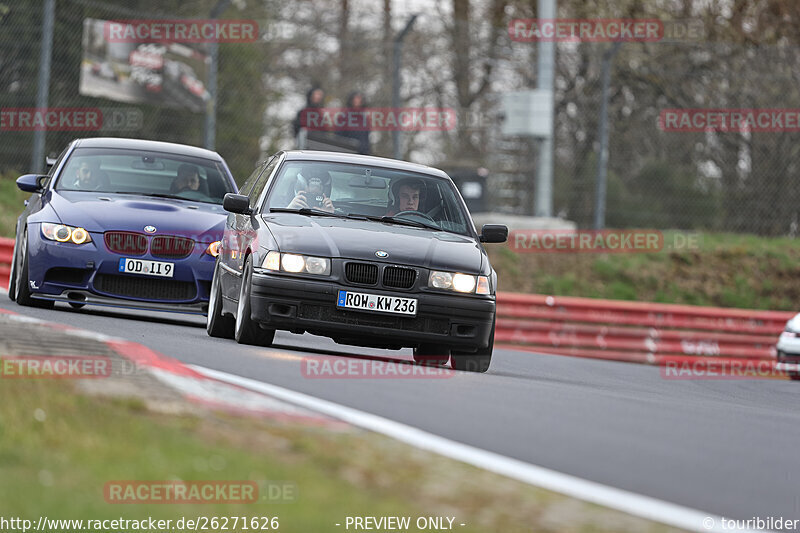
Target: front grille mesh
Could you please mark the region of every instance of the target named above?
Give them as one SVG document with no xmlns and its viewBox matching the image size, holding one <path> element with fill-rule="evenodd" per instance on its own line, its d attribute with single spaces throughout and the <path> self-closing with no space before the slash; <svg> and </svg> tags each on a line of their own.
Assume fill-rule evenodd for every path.
<svg viewBox="0 0 800 533">
<path fill-rule="evenodd" d="M 413 286 L 416 276 L 416 271 L 409 268 L 389 266 L 384 268 L 383 277 L 383 285 L 386 287 L 406 289 L 410 288 Z"/>
<path fill-rule="evenodd" d="M 155 257 L 169 259 L 180 259 L 189 256 L 194 248 L 195 241 L 186 237 L 170 236 L 157 236 L 152 239 L 150 247 L 151 254 Z"/>
<path fill-rule="evenodd" d="M 131 232 L 119 231 L 109 231 L 104 234 L 104 242 L 109 251 L 119 254 L 132 255 L 143 255 L 147 250 L 148 243 L 145 235 Z"/>
<path fill-rule="evenodd" d="M 191 300 L 196 297 L 196 287 L 194 283 L 164 279 L 151 279 L 139 277 L 104 274 L 98 274 L 94 281 L 94 286 L 97 291 L 117 296 L 158 301 L 182 301 Z"/>
<path fill-rule="evenodd" d="M 74 268 L 62 267 L 55 267 L 48 270 L 45 276 L 45 282 L 59 283 L 64 284 L 71 284 L 76 285 L 83 284 L 87 270 Z"/>
<path fill-rule="evenodd" d="M 354 283 L 368 285 L 373 285 L 377 282 L 378 276 L 378 269 L 377 265 L 366 263 L 350 262 L 345 264 L 345 276 L 349 282 Z"/>
</svg>

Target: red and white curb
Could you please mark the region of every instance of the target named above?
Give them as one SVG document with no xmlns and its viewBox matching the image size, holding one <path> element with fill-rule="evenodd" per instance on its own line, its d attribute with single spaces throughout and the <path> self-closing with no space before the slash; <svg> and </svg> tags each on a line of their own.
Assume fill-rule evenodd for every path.
<svg viewBox="0 0 800 533">
<path fill-rule="evenodd" d="M 8 319 L 19 323 L 34 324 L 60 330 L 67 334 L 91 339 L 104 344 L 121 357 L 133 363 L 137 369 L 144 370 L 161 382 L 180 393 L 182 397 L 193 403 L 210 408 L 236 414 L 263 416 L 272 419 L 299 422 L 317 425 L 346 426 L 342 422 L 302 407 L 282 401 L 268 395 L 206 376 L 185 365 L 179 361 L 154 351 L 147 347 L 137 343 L 65 325 L 45 321 L 0 308 L 0 312 Z"/>
</svg>

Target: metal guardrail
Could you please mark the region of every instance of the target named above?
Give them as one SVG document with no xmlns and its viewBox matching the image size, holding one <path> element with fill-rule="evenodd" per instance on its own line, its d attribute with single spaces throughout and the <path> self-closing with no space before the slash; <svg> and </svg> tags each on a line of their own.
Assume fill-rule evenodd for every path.
<svg viewBox="0 0 800 533">
<path fill-rule="evenodd" d="M 775 346 L 778 336 L 794 313 L 667 304 L 509 293 L 498 293 L 495 342 L 504 346 L 520 348 L 536 352 L 648 363 L 655 363 L 681 356 L 741 359 L 775 359 Z"/>
</svg>

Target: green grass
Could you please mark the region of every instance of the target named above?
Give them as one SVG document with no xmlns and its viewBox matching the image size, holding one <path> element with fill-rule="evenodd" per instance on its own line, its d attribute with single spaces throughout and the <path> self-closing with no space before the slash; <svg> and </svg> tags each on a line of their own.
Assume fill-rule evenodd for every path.
<svg viewBox="0 0 800 533">
<path fill-rule="evenodd" d="M 14 237 L 16 220 L 19 215 L 24 209 L 24 200 L 28 198 L 31 194 L 20 191 L 17 187 L 15 181 L 17 174 L 9 174 L 5 175 L 0 175 L 0 237 Z"/>
<path fill-rule="evenodd" d="M 789 238 L 765 238 L 749 235 L 699 233 L 695 247 L 678 246 L 684 233 L 664 231 L 664 249 L 658 252 L 609 254 L 581 253 L 516 253 L 507 245 L 487 245 L 492 262 L 498 273 L 500 291 L 529 292 L 558 295 L 746 308 L 785 310 L 796 310 L 800 296 L 800 247 L 797 240 Z"/>
<path fill-rule="evenodd" d="M 341 430 L 211 414 L 203 416 L 154 414 L 140 400 L 96 397 L 76 393 L 70 383 L 44 380 L 0 380 L 0 516 L 14 516 L 34 520 L 41 516 L 60 519 L 176 519 L 184 517 L 277 516 L 284 532 L 335 531 L 347 516 L 455 516 L 461 532 L 496 531 L 521 532 L 668 531 L 666 527 L 529 486 L 418 450 L 381 436 L 358 430 Z M 242 504 L 112 504 L 105 501 L 103 487 L 110 480 L 267 480 L 294 485 L 298 491 L 295 501 Z"/>
</svg>

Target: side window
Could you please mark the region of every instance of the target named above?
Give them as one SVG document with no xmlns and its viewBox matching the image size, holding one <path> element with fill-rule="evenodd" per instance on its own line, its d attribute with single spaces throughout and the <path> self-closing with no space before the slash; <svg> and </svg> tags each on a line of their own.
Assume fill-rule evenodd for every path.
<svg viewBox="0 0 800 533">
<path fill-rule="evenodd" d="M 250 200 L 250 207 L 255 208 L 268 179 L 275 167 L 279 159 L 278 157 L 273 157 L 269 162 L 266 167 L 257 180 L 254 186 L 248 194 Z"/>
<path fill-rule="evenodd" d="M 251 175 L 247 179 L 239 191 L 239 195 L 249 195 L 249 194 L 261 173 L 265 165 L 262 164 L 257 166 Z"/>
<path fill-rule="evenodd" d="M 47 173 L 48 178 L 46 181 L 45 187 L 49 186 L 52 182 L 55 171 L 61 163 L 65 156 L 70 146 L 64 149 L 58 157 L 56 161 L 49 169 Z"/>
<path fill-rule="evenodd" d="M 56 161 L 50 168 L 47 174 L 49 176 L 52 178 L 56 168 L 57 168 L 65 156 L 69 147 L 66 147 L 61 153 L 58 157 Z"/>
</svg>

